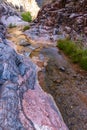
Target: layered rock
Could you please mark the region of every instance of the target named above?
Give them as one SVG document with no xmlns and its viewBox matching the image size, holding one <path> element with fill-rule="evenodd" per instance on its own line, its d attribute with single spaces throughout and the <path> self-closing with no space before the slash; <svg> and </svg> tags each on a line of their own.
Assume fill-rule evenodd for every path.
<svg viewBox="0 0 87 130">
<path fill-rule="evenodd" d="M 38 83 L 37 76 L 37 69 L 36 65 L 32 63 L 30 59 L 16 53 L 13 48 L 10 47 L 9 44 L 5 38 L 6 33 L 6 29 L 2 22 L 0 22 L 0 130 L 68 130 L 68 129 L 64 123 L 60 113 L 53 100 L 51 96 L 45 93 L 41 88 Z M 3 12 L 2 9 L 1 12 Z"/>
<path fill-rule="evenodd" d="M 83 46 L 87 46 L 87 1 L 85 0 L 55 0 L 51 4 L 45 5 L 39 12 L 37 18 L 34 23 L 36 24 L 31 27 L 34 28 L 37 28 L 35 29 L 40 31 L 37 31 L 39 36 L 38 36 L 39 38 L 41 34 L 43 30 L 44 29 L 46 30 L 50 37 L 47 39 L 53 40 L 57 40 L 58 38 L 62 38 L 67 37 L 72 39 L 75 40 L 82 42 L 85 45 Z M 45 34 L 46 36 L 46 33 L 43 33 L 43 35 Z M 33 30 L 32 28 L 32 32 L 33 32 Z M 29 31 L 28 33 L 30 33 Z M 30 34 L 29 36 L 31 36 Z"/>
</svg>

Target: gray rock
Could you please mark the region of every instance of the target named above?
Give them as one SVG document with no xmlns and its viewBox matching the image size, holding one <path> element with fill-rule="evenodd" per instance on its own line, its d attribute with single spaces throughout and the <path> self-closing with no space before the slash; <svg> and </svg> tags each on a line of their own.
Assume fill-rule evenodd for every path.
<svg viewBox="0 0 87 130">
<path fill-rule="evenodd" d="M 59 67 L 59 70 L 63 72 L 65 72 L 65 67 Z"/>
<path fill-rule="evenodd" d="M 0 78 L 1 78 L 4 68 L 2 64 L 0 64 Z"/>
<path fill-rule="evenodd" d="M 19 43 L 17 43 L 21 46 L 26 46 L 24 47 L 29 46 L 30 46 L 30 43 L 24 39 L 21 39 Z"/>
<path fill-rule="evenodd" d="M 24 76 L 27 70 L 27 66 L 24 66 L 26 65 L 21 63 L 19 66 L 19 70 L 21 75 Z"/>
</svg>

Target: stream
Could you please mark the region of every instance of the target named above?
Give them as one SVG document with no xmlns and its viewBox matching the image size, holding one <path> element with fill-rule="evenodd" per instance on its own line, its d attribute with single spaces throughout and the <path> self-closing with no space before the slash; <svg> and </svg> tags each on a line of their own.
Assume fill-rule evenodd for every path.
<svg viewBox="0 0 87 130">
<path fill-rule="evenodd" d="M 24 55 L 27 57 L 31 57 L 32 61 L 38 66 L 39 73 L 38 71 L 38 78 L 39 82 L 43 89 L 45 91 L 51 94 L 53 97 L 58 107 L 59 108 L 65 122 L 69 128 L 71 130 L 87 130 L 87 72 L 84 71 L 80 69 L 77 65 L 73 65 L 70 61 L 55 45 L 39 44 L 38 44 L 34 42 L 30 42 L 30 40 L 27 36 L 23 34 L 23 27 L 18 27 L 14 28 L 8 28 L 8 35 L 7 39 L 11 41 L 10 44 L 16 51 L 22 55 Z"/>
</svg>

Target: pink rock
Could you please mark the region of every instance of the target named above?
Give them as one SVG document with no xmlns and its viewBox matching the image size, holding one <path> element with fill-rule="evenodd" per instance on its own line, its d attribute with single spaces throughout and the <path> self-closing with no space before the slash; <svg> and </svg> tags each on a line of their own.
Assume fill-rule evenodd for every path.
<svg viewBox="0 0 87 130">
<path fill-rule="evenodd" d="M 32 119 L 32 121 L 36 127 L 37 129 L 37 127 L 39 128 L 36 130 L 40 130 L 38 129 L 42 130 L 68 130 L 65 124 L 64 123 L 60 113 L 55 104 L 51 96 L 44 92 L 39 87 L 39 85 L 37 85 L 35 90 L 29 90 L 24 94 L 23 105 L 24 112 L 31 121 Z"/>
</svg>

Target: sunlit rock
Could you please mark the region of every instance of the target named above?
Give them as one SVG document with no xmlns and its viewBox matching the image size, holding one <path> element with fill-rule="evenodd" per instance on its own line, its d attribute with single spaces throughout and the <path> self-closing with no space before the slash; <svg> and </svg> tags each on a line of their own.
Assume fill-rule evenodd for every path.
<svg viewBox="0 0 87 130">
<path fill-rule="evenodd" d="M 40 9 L 36 1 L 37 0 L 7 0 L 7 1 L 12 3 L 13 5 L 17 7 L 17 5 L 19 9 L 20 7 L 20 11 L 22 7 L 24 11 L 30 11 L 33 18 L 35 18 L 37 16 L 38 12 Z"/>
</svg>

